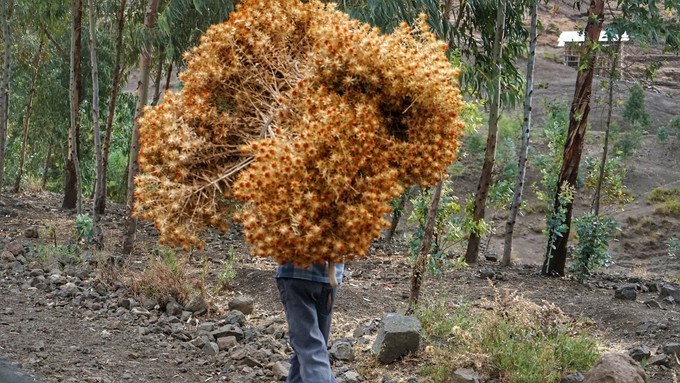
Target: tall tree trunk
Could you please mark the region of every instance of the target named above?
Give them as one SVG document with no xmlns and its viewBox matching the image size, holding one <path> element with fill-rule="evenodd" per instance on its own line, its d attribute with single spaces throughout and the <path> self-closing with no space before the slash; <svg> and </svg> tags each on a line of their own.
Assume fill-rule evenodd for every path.
<svg viewBox="0 0 680 383">
<path fill-rule="evenodd" d="M 609 140 L 611 122 L 613 106 L 613 102 L 614 84 L 618 76 L 618 66 L 621 49 L 621 36 L 619 36 L 617 42 L 616 40 L 615 49 L 611 62 L 608 87 L 608 106 L 602 157 L 601 159 L 597 185 L 592 205 L 592 209 L 593 215 L 599 216 L 601 192 L 605 171 L 607 161 Z"/>
<path fill-rule="evenodd" d="M 490 81 L 489 87 L 491 91 L 488 134 L 485 151 L 485 158 L 475 197 L 475 203 L 473 213 L 473 221 L 477 223 L 484 219 L 487 199 L 491 182 L 494 163 L 497 139 L 498 123 L 500 109 L 501 83 L 500 72 L 501 74 L 500 61 L 504 36 L 504 30 L 507 0 L 498 0 L 498 6 L 496 24 L 496 34 L 494 42 L 493 55 L 493 70 Z M 478 257 L 481 239 L 481 233 L 474 231 L 470 233 L 465 258 L 468 264 L 476 263 Z"/>
<path fill-rule="evenodd" d="M 538 0 L 532 0 L 530 12 L 531 14 L 531 21 L 529 33 L 530 44 L 526 75 L 526 85 L 524 109 L 524 117 L 522 135 L 522 144 L 520 149 L 518 165 L 518 171 L 513 196 L 512 204 L 506 224 L 504 248 L 501 265 L 505 266 L 509 266 L 511 262 L 512 245 L 515 225 L 518 211 L 522 201 L 525 178 L 531 126 L 533 91 L 533 83 L 537 37 L 537 16 Z"/>
<path fill-rule="evenodd" d="M 129 160 L 127 194 L 125 233 L 122 252 L 129 255 L 132 251 L 136 232 L 137 220 L 134 216 L 134 206 L 135 200 L 134 193 L 135 187 L 134 180 L 139 170 L 138 156 L 139 152 L 139 126 L 138 121 L 141 116 L 148 99 L 148 91 L 150 76 L 151 53 L 152 47 L 148 40 L 142 50 L 140 66 L 140 79 L 137 91 L 137 100 L 134 123 L 130 148 Z M 145 17 L 145 28 L 148 32 L 154 27 L 156 20 L 159 0 L 149 0 L 148 6 Z"/>
<path fill-rule="evenodd" d="M 41 38 L 40 44 L 32 63 L 32 67 L 34 71 L 31 79 L 30 88 L 26 104 L 23 122 L 22 137 L 22 141 L 20 155 L 20 160 L 13 190 L 16 194 L 20 191 L 21 181 L 23 174 L 23 169 L 25 161 L 26 149 L 33 101 L 36 89 L 36 84 L 40 69 L 41 63 L 42 53 L 45 41 Z"/>
<path fill-rule="evenodd" d="M 41 190 L 45 191 L 46 187 L 47 177 L 48 171 L 50 164 L 51 155 L 52 155 L 53 146 L 52 142 L 49 142 L 48 145 L 47 152 L 43 165 L 43 172 L 41 182 Z"/>
<path fill-rule="evenodd" d="M 2 8 L 0 16 L 0 25 L 3 42 L 3 56 L 2 71 L 0 87 L 0 196 L 2 193 L 2 188 L 4 176 L 5 149 L 8 130 L 9 106 L 10 66 L 10 59 L 11 39 L 9 23 L 13 10 L 13 0 L 7 0 Z"/>
<path fill-rule="evenodd" d="M 69 209 L 75 208 L 79 215 L 82 211 L 82 182 L 81 171 L 79 161 L 79 113 L 81 98 L 81 86 L 80 77 L 82 15 L 82 0 L 72 0 L 72 21 L 70 61 L 70 80 L 69 84 L 70 100 L 70 125 L 68 139 L 68 152 L 65 183 L 65 193 L 62 208 Z"/>
<path fill-rule="evenodd" d="M 119 92 L 121 79 L 123 71 L 121 63 L 121 59 L 123 47 L 123 31 L 125 20 L 125 12 L 127 0 L 120 0 L 119 6 L 116 15 L 117 24 L 116 39 L 116 52 L 114 68 L 114 74 L 110 98 L 108 108 L 108 112 L 105 130 L 105 135 L 103 143 L 102 166 L 102 176 L 103 182 L 101 187 L 95 195 L 95 208 L 100 215 L 105 213 L 107 189 L 107 183 L 108 165 L 110 150 L 110 143 L 116 106 Z"/>
<path fill-rule="evenodd" d="M 96 16 L 94 0 L 88 0 L 89 29 L 89 41 L 91 68 L 92 84 L 92 115 L 93 137 L 95 149 L 96 163 L 96 168 L 94 192 L 95 196 L 99 195 L 104 183 L 103 164 L 103 155 L 101 145 L 101 134 L 99 118 L 100 117 L 99 106 L 99 92 L 98 69 L 96 37 Z M 93 234 L 93 241 L 96 246 L 101 249 L 103 244 L 103 234 L 100 224 L 100 215 L 97 209 L 97 203 L 96 198 L 93 198 L 93 208 L 92 215 L 94 236 Z"/>
<path fill-rule="evenodd" d="M 423 277 L 426 271 L 426 268 L 430 254 L 434 232 L 434 228 L 436 219 L 436 215 L 441 198 L 441 194 L 444 180 L 444 174 L 442 178 L 436 185 L 428 211 L 425 223 L 424 235 L 422 240 L 417 259 L 413 267 L 411 279 L 411 287 L 408 305 L 408 313 L 412 315 L 418 304 Z"/>
<path fill-rule="evenodd" d="M 590 109 L 590 101 L 592 90 L 592 82 L 595 69 L 596 53 L 596 47 L 604 20 L 604 0 L 590 0 L 589 15 L 585 31 L 586 39 L 580 61 L 587 61 L 586 65 L 579 64 L 580 69 L 577 75 L 575 90 L 571 106 L 569 126 L 563 156 L 563 161 L 558 180 L 556 193 L 553 208 L 556 212 L 560 207 L 559 196 L 565 182 L 571 187 L 575 186 L 579 168 Z M 542 271 L 543 275 L 564 276 L 567 254 L 567 246 L 572 216 L 573 201 L 566 204 L 566 215 L 565 219 L 566 231 L 562 233 L 556 233 L 557 227 L 551 225 L 548 238 L 556 238 L 554 245 L 548 244 Z"/>
</svg>

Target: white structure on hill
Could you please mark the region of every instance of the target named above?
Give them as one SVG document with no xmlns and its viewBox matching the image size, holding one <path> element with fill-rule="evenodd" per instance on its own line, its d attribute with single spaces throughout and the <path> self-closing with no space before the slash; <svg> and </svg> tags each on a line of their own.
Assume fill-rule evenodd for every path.
<svg viewBox="0 0 680 383">
<path fill-rule="evenodd" d="M 558 41 L 558 47 L 564 47 L 564 64 L 573 67 L 578 67 L 585 40 L 585 36 L 583 32 L 579 31 L 565 31 L 560 34 Z M 605 31 L 601 31 L 599 41 L 603 47 L 602 51 L 598 53 L 596 60 L 595 75 L 601 75 L 606 74 L 609 69 L 609 58 L 607 51 L 614 48 L 616 43 L 619 41 L 619 36 L 615 34 L 611 36 L 611 40 Z M 621 46 L 619 61 L 619 66 L 623 65 L 623 44 L 629 40 L 628 34 L 624 32 L 621 36 L 620 40 L 622 45 Z"/>
</svg>

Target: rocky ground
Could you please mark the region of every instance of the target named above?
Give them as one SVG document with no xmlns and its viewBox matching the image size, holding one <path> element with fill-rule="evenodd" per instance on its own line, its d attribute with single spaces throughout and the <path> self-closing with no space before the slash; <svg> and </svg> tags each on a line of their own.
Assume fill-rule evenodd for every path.
<svg viewBox="0 0 680 383">
<path fill-rule="evenodd" d="M 274 265 L 267 261 L 248 258 L 237 234 L 223 238 L 222 248 L 235 248 L 236 276 L 228 289 L 218 294 L 210 292 L 205 299 L 198 295 L 182 306 L 174 301 L 162 309 L 153 301 L 134 295 L 121 283 L 122 277 L 112 278 L 104 262 L 115 261 L 117 257 L 106 255 L 101 259 L 94 250 L 82 251 L 78 256 L 50 262 L 42 257 L 40 247 L 50 243 L 48 219 L 57 224 L 57 239 L 66 237 L 62 232 L 73 218 L 69 213 L 58 210 L 59 195 L 41 194 L 5 199 L 2 214 L 0 272 L 0 357 L 12 362 L 12 366 L 44 382 L 273 382 L 283 380 L 291 350 L 287 342 L 286 325 L 273 280 Z M 603 350 L 631 351 L 637 356 L 648 353 L 646 368 L 650 383 L 674 382 L 680 374 L 680 364 L 674 354 L 680 346 L 680 285 L 662 277 L 597 274 L 583 285 L 570 280 L 540 277 L 538 266 L 522 265 L 504 269 L 487 260 L 469 269 L 448 271 L 438 276 L 428 276 L 423 289 L 424 298 L 445 296 L 460 302 L 472 302 L 495 294 L 494 289 L 518 291 L 530 300 L 553 302 L 572 318 L 589 318 L 592 335 L 601 337 Z M 417 355 L 388 366 L 375 363 L 370 351 L 381 319 L 386 313 L 404 311 L 408 295 L 410 268 L 403 245 L 377 242 L 367 258 L 348 265 L 336 307 L 332 345 L 335 370 L 340 382 L 421 382 L 418 373 L 428 362 Z M 192 255 L 192 265 L 198 269 L 207 258 L 211 276 L 219 272 L 224 253 L 207 251 L 202 256 Z M 107 218 L 104 227 L 116 227 L 117 206 Z M 126 272 L 133 272 L 140 261 L 133 261 Z M 142 244 L 155 239 L 142 233 Z"/>
</svg>

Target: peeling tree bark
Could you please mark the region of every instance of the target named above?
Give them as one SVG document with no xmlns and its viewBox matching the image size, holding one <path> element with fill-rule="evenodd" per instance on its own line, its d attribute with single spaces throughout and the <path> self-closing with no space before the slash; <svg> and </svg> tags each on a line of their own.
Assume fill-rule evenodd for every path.
<svg viewBox="0 0 680 383">
<path fill-rule="evenodd" d="M 577 76 L 575 90 L 571 106 L 569 126 L 563 156 L 563 162 L 557 184 L 557 192 L 554 198 L 554 211 L 561 207 L 558 197 L 565 182 L 574 187 L 576 183 L 579 168 L 590 109 L 590 101 L 592 90 L 592 84 L 595 67 L 596 51 L 595 46 L 598 42 L 604 19 L 604 0 L 590 0 L 589 17 L 585 31 L 586 39 Z M 545 258 L 541 274 L 552 276 L 564 276 L 567 256 L 567 248 L 572 216 L 573 202 L 566 204 L 566 232 L 556 236 L 554 227 L 550 229 L 549 238 L 557 237 L 553 247 L 548 244 Z"/>
</svg>

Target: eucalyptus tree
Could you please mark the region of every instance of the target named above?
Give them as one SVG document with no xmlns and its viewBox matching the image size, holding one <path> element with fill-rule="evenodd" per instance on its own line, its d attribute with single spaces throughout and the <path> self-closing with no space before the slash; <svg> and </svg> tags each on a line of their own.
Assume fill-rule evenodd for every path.
<svg viewBox="0 0 680 383">
<path fill-rule="evenodd" d="M 41 33 L 39 46 L 36 51 L 33 59 L 31 63 L 31 68 L 32 72 L 27 99 L 26 99 L 23 117 L 20 156 L 17 173 L 15 180 L 13 191 L 17 194 L 20 189 L 26 155 L 26 149 L 28 145 L 28 134 L 33 106 L 34 97 L 36 92 L 36 88 L 43 58 L 43 49 L 45 45 L 45 38 Z"/>
<path fill-rule="evenodd" d="M 527 1 L 509 2 L 505 1 L 469 0 L 457 2 L 447 0 L 442 3 L 436 0 L 338 0 L 338 6 L 353 17 L 379 27 L 385 32 L 389 32 L 400 23 L 405 21 L 411 24 L 416 20 L 419 14 L 424 13 L 431 29 L 438 37 L 449 44 L 449 54 L 459 57 L 462 68 L 461 85 L 465 93 L 480 97 L 488 97 L 490 106 L 495 103 L 492 98 L 495 89 L 500 90 L 494 94 L 500 95 L 500 105 L 512 106 L 521 100 L 523 78 L 516 65 L 516 59 L 526 52 L 526 41 L 527 33 L 522 22 Z M 498 112 L 490 118 L 484 169 L 477 189 L 474 214 L 477 224 L 484 216 L 487 196 L 492 177 L 495 146 L 495 131 L 497 127 Z M 466 261 L 473 262 L 477 261 L 480 238 L 480 234 L 473 232 L 468 242 Z M 497 58 L 489 52 L 494 52 L 494 43 L 499 35 L 504 38 Z M 504 16 L 499 23 L 499 15 Z M 498 12 L 503 8 L 505 12 Z"/>
<path fill-rule="evenodd" d="M 512 202 L 506 223 L 503 254 L 501 262 L 504 266 L 510 265 L 511 261 L 512 244 L 516 220 L 522 199 L 525 179 L 532 118 L 533 84 L 537 40 L 538 20 L 537 13 L 539 0 L 530 0 L 529 51 L 529 56 L 527 61 L 525 94 L 524 105 L 524 113 L 522 129 L 522 142 L 519 154 L 519 161 L 518 171 L 513 192 Z"/>
<path fill-rule="evenodd" d="M 99 196 L 105 182 L 103 167 L 103 154 L 101 148 L 101 140 L 99 104 L 99 79 L 97 55 L 97 44 L 96 33 L 97 25 L 96 10 L 94 0 L 89 0 L 88 4 L 90 65 L 92 81 L 92 102 L 91 106 L 92 120 L 92 127 L 96 160 L 96 165 L 94 195 Z M 93 201 L 92 218 L 95 244 L 100 247 L 103 245 L 103 235 L 99 224 L 100 216 L 97 207 L 97 201 L 95 197 Z"/>
<path fill-rule="evenodd" d="M 596 52 L 600 49 L 598 42 L 605 20 L 605 8 L 618 8 L 618 16 L 612 20 L 611 25 L 617 33 L 626 32 L 645 42 L 656 41 L 663 44 L 666 50 L 678 51 L 680 47 L 680 19 L 678 12 L 680 1 L 674 0 L 665 1 L 661 7 L 655 2 L 642 2 L 635 0 L 625 0 L 616 2 L 604 0 L 590 0 L 587 13 L 588 17 L 584 34 L 586 38 L 579 65 L 575 90 L 571 106 L 567 139 L 564 150 L 562 166 L 558 178 L 557 191 L 554 197 L 553 211 L 565 212 L 560 219 L 561 223 L 548 226 L 548 237 L 556 239 L 547 243 L 542 272 L 545 275 L 563 276 L 565 271 L 568 240 L 572 218 L 573 200 L 564 200 L 562 191 L 575 186 L 583 147 L 590 109 L 590 98 L 592 91 L 592 83 L 595 67 Z M 576 5 L 580 7 L 582 3 L 577 1 Z"/>
<path fill-rule="evenodd" d="M 72 0 L 71 19 L 71 44 L 69 62 L 69 106 L 70 118 L 68 142 L 68 151 L 65 184 L 65 193 L 62 207 L 70 209 L 75 207 L 77 214 L 82 214 L 82 176 L 78 151 L 79 147 L 79 136 L 80 118 L 79 114 L 80 104 L 82 99 L 80 78 L 81 74 L 81 54 L 82 8 L 82 0 Z"/>
<path fill-rule="evenodd" d="M 2 193 L 2 188 L 4 177 L 4 169 L 6 142 L 8 130 L 9 108 L 10 63 L 11 35 L 9 26 L 12 15 L 14 5 L 12 0 L 6 0 L 0 10 L 0 26 L 2 37 L 2 47 L 3 51 L 1 72 L 0 79 L 0 196 Z"/>
<path fill-rule="evenodd" d="M 141 47 L 140 72 L 140 80 L 137 91 L 137 102 L 133 132 L 130 147 L 127 189 L 126 222 L 123 245 L 123 253 L 130 254 L 133 248 L 136 230 L 137 220 L 133 215 L 134 207 L 134 179 L 139 171 L 139 166 L 137 161 L 139 149 L 139 135 L 137 121 L 148 101 L 148 92 L 153 54 L 156 54 L 158 60 L 165 60 L 182 67 L 182 54 L 197 43 L 200 36 L 212 24 L 226 20 L 233 7 L 232 1 L 216 0 L 171 0 L 161 8 L 158 0 L 149 0 L 143 30 L 134 32 L 136 39 Z M 157 56 L 161 50 L 165 56 Z"/>
<path fill-rule="evenodd" d="M 94 197 L 94 206 L 98 214 L 104 214 L 106 205 L 108 170 L 109 159 L 111 146 L 111 139 L 119 93 L 122 85 L 121 81 L 126 71 L 124 52 L 124 33 L 127 17 L 126 19 L 127 0 L 119 0 L 116 7 L 115 18 L 114 46 L 115 54 L 111 88 L 108 103 L 108 112 L 105 127 L 105 132 L 104 139 L 102 143 L 102 168 L 101 185 L 96 189 Z"/>
<path fill-rule="evenodd" d="M 134 205 L 135 201 L 134 188 L 134 179 L 139 171 L 138 154 L 139 156 L 139 126 L 138 121 L 148 100 L 148 92 L 151 60 L 152 46 L 151 42 L 148 38 L 142 50 L 140 64 L 140 79 L 137 90 L 137 98 L 133 131 L 130 143 L 126 212 L 126 220 L 125 224 L 123 246 L 122 250 L 124 254 L 130 254 L 133 248 L 137 224 L 137 219 L 134 215 Z M 148 33 L 155 27 L 158 13 L 159 0 L 149 0 L 145 17 L 144 27 Z"/>
</svg>

